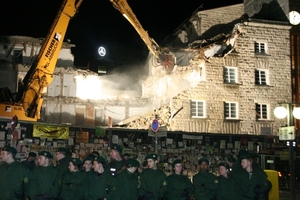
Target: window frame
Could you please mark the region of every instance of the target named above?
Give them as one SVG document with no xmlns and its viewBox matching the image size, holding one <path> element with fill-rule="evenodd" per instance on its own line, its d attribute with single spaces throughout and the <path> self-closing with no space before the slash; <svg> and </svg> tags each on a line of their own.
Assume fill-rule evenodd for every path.
<svg viewBox="0 0 300 200">
<path fill-rule="evenodd" d="M 23 64 L 23 49 L 16 49 L 18 48 L 14 49 L 12 53 L 13 53 L 13 60 L 14 64 Z"/>
<path fill-rule="evenodd" d="M 269 85 L 269 70 L 267 69 L 255 69 L 255 85 Z M 262 82 L 261 72 L 264 72 L 265 74 L 265 84 L 263 83 Z M 258 73 L 258 78 L 257 75 L 257 71 Z M 260 79 L 259 80 L 259 81 L 256 80 Z"/>
<path fill-rule="evenodd" d="M 260 55 L 264 55 L 268 54 L 268 49 L 267 42 L 261 41 L 255 41 L 254 44 L 254 53 Z M 262 44 L 263 46 L 263 52 L 262 49 Z M 258 49 L 257 47 L 258 45 Z"/>
<path fill-rule="evenodd" d="M 235 120 L 239 119 L 239 106 L 238 102 L 224 102 L 224 119 L 229 120 Z M 232 110 L 231 112 L 232 108 L 233 105 L 235 105 L 235 111 L 236 109 L 235 114 L 237 116 L 233 117 L 231 116 Z M 228 110 L 228 113 L 227 110 L 227 106 L 228 104 L 228 108 L 231 110 Z M 227 116 L 227 112 L 229 115 L 230 116 Z"/>
<path fill-rule="evenodd" d="M 198 117 L 198 119 L 201 118 L 206 118 L 206 101 L 202 100 L 191 100 L 190 107 L 190 114 L 191 118 L 197 119 Z M 199 115 L 199 108 L 198 110 L 199 103 L 202 103 L 202 115 L 203 116 Z M 196 115 L 193 115 L 193 103 L 195 103 L 195 109 Z"/>
<path fill-rule="evenodd" d="M 229 66 L 224 66 L 223 69 L 223 78 L 224 84 L 238 84 L 238 69 L 237 67 Z M 230 75 L 230 71 L 233 70 L 234 74 L 234 82 L 231 82 Z M 230 80 L 228 81 L 226 81 L 226 78 Z"/>
<path fill-rule="evenodd" d="M 255 103 L 255 108 L 256 120 L 269 120 L 270 118 L 270 105 L 265 103 Z M 265 111 L 262 109 L 264 109 L 263 106 L 265 106 Z M 265 115 L 266 117 L 263 116 Z"/>
</svg>

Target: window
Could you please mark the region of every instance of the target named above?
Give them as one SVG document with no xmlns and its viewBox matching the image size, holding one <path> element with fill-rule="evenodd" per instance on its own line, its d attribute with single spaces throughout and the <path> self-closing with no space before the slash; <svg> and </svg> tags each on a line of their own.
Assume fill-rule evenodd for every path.
<svg viewBox="0 0 300 200">
<path fill-rule="evenodd" d="M 269 84 L 268 79 L 268 70 L 264 69 L 256 69 L 255 72 L 255 84 L 258 85 L 267 85 Z"/>
<path fill-rule="evenodd" d="M 225 68 L 224 66 L 224 83 L 237 83 L 237 68 L 235 67 L 230 67 L 226 66 Z"/>
<path fill-rule="evenodd" d="M 267 120 L 269 115 L 268 114 L 268 105 L 266 104 L 262 104 L 256 103 L 256 120 Z"/>
<path fill-rule="evenodd" d="M 95 125 L 98 126 L 99 126 L 105 123 L 104 119 L 104 115 L 105 113 L 103 108 L 97 108 L 96 106 L 95 111 Z"/>
<path fill-rule="evenodd" d="M 206 116 L 206 111 L 205 113 L 206 105 L 205 101 L 197 100 L 192 100 L 191 103 L 191 118 L 205 118 Z"/>
<path fill-rule="evenodd" d="M 255 53 L 258 54 L 266 54 L 266 43 L 260 42 L 255 42 Z"/>
<path fill-rule="evenodd" d="M 17 64 L 23 64 L 23 50 L 15 50 L 13 51 L 13 55 L 14 63 Z"/>
<path fill-rule="evenodd" d="M 225 119 L 238 119 L 238 104 L 235 102 L 225 102 L 224 105 L 224 111 Z"/>
<path fill-rule="evenodd" d="M 76 104 L 75 113 L 75 123 L 79 125 L 83 125 L 84 124 L 85 114 L 85 106 L 77 105 Z"/>
</svg>

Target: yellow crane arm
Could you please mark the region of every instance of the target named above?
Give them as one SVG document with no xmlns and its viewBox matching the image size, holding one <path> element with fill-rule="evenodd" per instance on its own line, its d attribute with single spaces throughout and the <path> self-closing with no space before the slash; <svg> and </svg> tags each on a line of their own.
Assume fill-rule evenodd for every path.
<svg viewBox="0 0 300 200">
<path fill-rule="evenodd" d="M 164 50 L 157 44 L 153 38 L 149 37 L 148 32 L 144 29 L 135 15 L 127 2 L 127 0 L 110 0 L 115 8 L 128 20 L 135 29 L 142 39 L 151 53 L 156 57 L 161 64 L 165 67 L 167 71 L 173 70 L 175 63 L 174 56 L 168 52 Z"/>
<path fill-rule="evenodd" d="M 52 81 L 55 68 L 56 64 L 64 39 L 70 19 L 76 14 L 83 0 L 64 0 L 54 21 L 43 44 L 39 53 L 25 77 L 20 86 L 18 90 L 16 101 L 15 105 L 3 104 L 2 102 L 0 105 L 0 117 L 6 118 L 11 117 L 15 115 L 21 120 L 28 121 L 37 121 L 40 117 L 40 112 L 43 101 L 42 95 L 44 88 L 49 86 Z"/>
</svg>

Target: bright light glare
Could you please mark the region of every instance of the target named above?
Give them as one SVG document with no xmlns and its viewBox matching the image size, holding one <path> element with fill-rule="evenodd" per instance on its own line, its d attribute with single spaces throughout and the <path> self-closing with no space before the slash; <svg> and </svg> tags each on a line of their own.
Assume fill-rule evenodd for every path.
<svg viewBox="0 0 300 200">
<path fill-rule="evenodd" d="M 188 77 L 188 79 L 191 83 L 192 88 L 193 87 L 196 87 L 198 83 L 199 83 L 201 79 L 199 71 L 195 70 L 193 70 Z"/>
<path fill-rule="evenodd" d="M 161 97 L 163 94 L 163 87 L 164 83 L 162 79 L 159 79 L 157 91 L 157 96 Z"/>
<path fill-rule="evenodd" d="M 295 107 L 293 110 L 293 115 L 296 119 L 300 119 L 300 107 Z"/>
<path fill-rule="evenodd" d="M 90 75 L 92 76 L 77 76 L 75 77 L 76 81 L 76 97 L 80 98 L 81 99 L 85 99 L 98 100 L 100 99 L 102 95 L 101 94 L 102 88 L 101 81 L 98 76 L 94 76 Z"/>
<path fill-rule="evenodd" d="M 281 119 L 285 118 L 287 115 L 287 109 L 285 107 L 281 106 L 277 107 L 274 109 L 274 114 L 276 118 Z"/>
<path fill-rule="evenodd" d="M 130 21 L 126 14 L 123 14 L 124 17 L 129 21 Z"/>
</svg>

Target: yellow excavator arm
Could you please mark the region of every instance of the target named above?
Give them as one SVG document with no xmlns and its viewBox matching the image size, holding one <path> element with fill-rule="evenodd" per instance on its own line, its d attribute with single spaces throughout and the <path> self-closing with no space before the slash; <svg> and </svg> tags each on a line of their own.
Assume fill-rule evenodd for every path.
<svg viewBox="0 0 300 200">
<path fill-rule="evenodd" d="M 43 101 L 42 95 L 44 88 L 49 86 L 52 81 L 55 68 L 56 64 L 64 39 L 70 19 L 76 14 L 83 0 L 64 0 L 54 21 L 43 44 L 39 53 L 25 77 L 20 85 L 17 93 L 16 100 L 14 104 L 8 103 L 0 103 L 0 118 L 12 118 L 13 116 L 17 116 L 19 120 L 26 121 L 37 121 L 40 117 L 40 112 Z"/>
<path fill-rule="evenodd" d="M 120 11 L 123 16 L 128 20 L 138 33 L 146 45 L 149 50 L 157 59 L 159 63 L 164 66 L 166 71 L 169 73 L 173 70 L 175 63 L 175 58 L 173 54 L 163 49 L 157 44 L 153 38 L 149 37 L 148 32 L 145 30 L 143 28 L 139 21 L 135 15 L 127 2 L 127 0 L 110 0 L 115 8 Z"/>
</svg>

